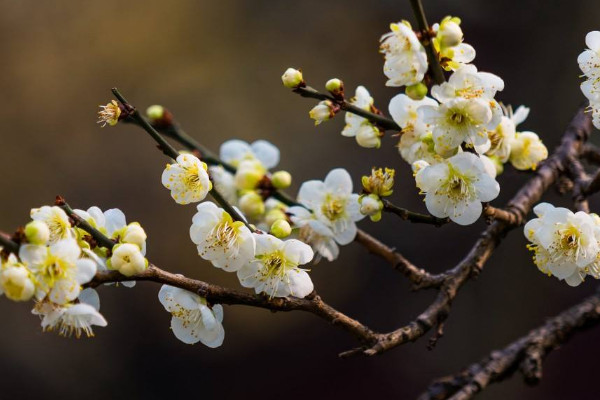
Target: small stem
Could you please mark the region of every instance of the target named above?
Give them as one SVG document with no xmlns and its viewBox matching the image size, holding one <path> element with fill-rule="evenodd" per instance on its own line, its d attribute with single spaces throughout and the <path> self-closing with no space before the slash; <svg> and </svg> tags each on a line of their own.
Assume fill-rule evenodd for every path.
<svg viewBox="0 0 600 400">
<path fill-rule="evenodd" d="M 384 207 L 383 211 L 389 212 L 395 214 L 404 220 L 407 220 L 414 223 L 422 223 L 431 224 L 438 227 L 450 222 L 449 218 L 438 218 L 431 215 L 422 214 L 410 211 L 406 209 L 398 207 L 393 204 L 387 200 L 383 200 Z"/>
<path fill-rule="evenodd" d="M 161 134 L 157 132 L 147 120 L 141 115 L 137 109 L 130 104 L 118 90 L 117 88 L 113 88 L 112 91 L 115 96 L 131 114 L 130 114 L 139 126 L 143 128 L 158 144 L 163 153 L 173 159 L 175 159 L 179 156 L 179 152 L 163 138 Z M 251 225 L 247 223 L 243 216 L 238 213 L 225 199 L 216 189 L 213 184 L 213 189 L 209 192 L 215 200 L 221 207 L 227 211 L 234 220 L 243 222 L 252 232 L 256 231 Z"/>
<path fill-rule="evenodd" d="M 387 130 L 401 131 L 402 129 L 398 124 L 391 119 L 385 117 L 362 109 L 353 105 L 344 99 L 339 99 L 327 94 L 322 93 L 311 87 L 308 86 L 304 87 L 298 87 L 292 91 L 303 97 L 312 98 L 320 100 L 328 100 L 338 105 L 343 110 L 358 115 Z"/>
<path fill-rule="evenodd" d="M 115 246 L 116 242 L 106 236 L 98 230 L 93 227 L 86 221 L 77 214 L 74 211 L 65 200 L 61 196 L 57 196 L 55 204 L 65 211 L 65 212 L 73 221 L 75 226 L 89 233 L 96 241 L 101 247 L 105 247 L 111 250 Z"/>
<path fill-rule="evenodd" d="M 12 240 L 9 235 L 4 233 L 5 232 L 0 232 L 0 246 L 1 248 L 9 253 L 12 253 L 17 254 L 19 250 L 20 245 Z"/>
<path fill-rule="evenodd" d="M 168 156 L 175 159 L 179 156 L 179 154 L 176 149 L 167 142 L 150 124 L 139 112 L 136 108 L 131 105 L 122 95 L 117 88 L 112 88 L 112 92 L 122 104 L 126 109 L 130 111 L 130 116 L 158 143 L 162 151 Z"/>
<path fill-rule="evenodd" d="M 440 64 L 430 36 L 430 30 L 426 18 L 423 6 L 421 0 L 410 0 L 410 3 L 417 21 L 417 25 L 421 34 L 421 41 L 426 50 L 429 66 L 429 70 L 435 83 L 438 84 L 445 82 L 444 73 Z"/>
</svg>

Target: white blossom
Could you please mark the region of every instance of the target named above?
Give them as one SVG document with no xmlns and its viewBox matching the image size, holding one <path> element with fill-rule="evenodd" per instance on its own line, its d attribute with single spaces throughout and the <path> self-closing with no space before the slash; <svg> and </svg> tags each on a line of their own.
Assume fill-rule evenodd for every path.
<svg viewBox="0 0 600 400">
<path fill-rule="evenodd" d="M 200 342 L 208 347 L 213 348 L 221 346 L 223 342 L 225 333 L 222 325 L 223 315 L 223 310 L 222 306 L 218 304 L 210 307 L 205 299 L 193 293 L 182 289 L 167 285 L 163 285 L 160 290 L 158 296 L 159 300 L 165 309 L 172 314 L 171 325 L 172 330 L 177 339 L 187 344 L 193 344 Z"/>
<path fill-rule="evenodd" d="M 316 255 L 313 263 L 317 263 L 323 257 L 329 261 L 335 260 L 339 255 L 339 248 L 335 240 L 333 231 L 321 221 L 317 220 L 313 213 L 312 213 L 305 208 L 300 206 L 292 206 L 286 211 L 290 214 L 290 218 L 294 225 L 299 228 L 298 233 L 298 239 L 303 242 L 311 246 Z"/>
<path fill-rule="evenodd" d="M 78 299 L 79 303 L 75 304 L 69 303 L 62 305 L 56 304 L 48 301 L 38 302 L 32 311 L 33 315 L 39 315 L 42 319 L 41 325 L 44 331 L 57 331 L 60 335 L 68 337 L 74 335 L 78 338 L 84 333 L 89 337 L 94 336 L 92 326 L 94 325 L 103 327 L 107 326 L 107 322 L 103 316 L 99 313 L 100 304 L 98 294 L 94 289 L 88 288 L 81 292 Z"/>
<path fill-rule="evenodd" d="M 546 159 L 548 155 L 548 151 L 546 147 L 535 133 L 527 131 L 517 133 L 511 143 L 511 151 L 509 159 L 512 165 L 517 169 L 522 170 L 535 169 L 540 162 Z"/>
<path fill-rule="evenodd" d="M 487 155 L 497 157 L 500 162 L 504 163 L 508 161 L 510 155 L 512 144 L 515 138 L 516 132 L 516 127 L 526 119 L 529 113 L 529 108 L 520 105 L 513 114 L 511 107 L 509 107 L 504 110 L 504 114 L 501 118 L 500 122 L 495 129 L 488 132 L 488 136 L 490 140 L 490 148 L 486 153 Z"/>
<path fill-rule="evenodd" d="M 266 170 L 273 168 L 279 163 L 280 153 L 276 146 L 264 140 L 259 140 L 252 143 L 251 145 L 241 140 L 230 140 L 223 143 L 220 148 L 220 159 L 229 164 L 235 167 L 237 167 L 242 160 L 259 160 Z"/>
<path fill-rule="evenodd" d="M 238 270 L 237 274 L 242 286 L 254 289 L 256 293 L 264 293 L 272 297 L 284 297 L 291 295 L 302 299 L 314 290 L 313 283 L 305 270 L 299 267 L 312 261 L 314 254 L 310 246 L 298 240 L 292 239 L 283 241 L 269 234 L 253 234 L 256 242 L 256 248 L 255 259 Z"/>
<path fill-rule="evenodd" d="M 0 294 L 5 294 L 8 299 L 15 301 L 27 301 L 31 299 L 35 293 L 35 284 L 29 271 L 17 258 L 14 254 L 11 253 L 0 269 Z"/>
<path fill-rule="evenodd" d="M 50 230 L 49 243 L 54 243 L 62 239 L 73 237 L 73 234 L 67 214 L 58 206 L 45 206 L 35 209 L 31 209 L 30 216 L 35 221 L 40 221 L 46 224 Z"/>
<path fill-rule="evenodd" d="M 213 184 L 216 190 L 231 204 L 236 204 L 238 199 L 236 186 L 235 179 L 233 174 L 224 169 L 224 167 L 219 165 L 220 166 L 212 166 L 208 167 L 208 170 L 212 179 Z"/>
<path fill-rule="evenodd" d="M 96 264 L 93 260 L 80 258 L 81 251 L 75 239 L 71 238 L 61 240 L 49 246 L 37 245 L 22 245 L 19 250 L 19 258 L 32 274 L 35 280 L 37 289 L 36 297 L 41 300 L 47 294 L 50 301 L 62 305 L 77 298 L 81 290 L 81 285 L 90 282 L 96 273 Z"/>
<path fill-rule="evenodd" d="M 574 213 L 565 208 L 557 208 L 548 203 L 541 203 L 534 208 L 534 212 L 538 217 L 531 220 L 524 226 L 525 237 L 533 243 L 527 247 L 534 252 L 534 262 L 542 272 L 552 275 L 561 280 L 565 280 L 570 286 L 577 286 L 582 282 L 590 267 L 596 262 L 599 250 L 600 228 L 595 222 L 593 217 L 584 212 Z"/>
<path fill-rule="evenodd" d="M 113 247 L 111 257 L 107 264 L 108 269 L 116 270 L 126 276 L 130 276 L 141 273 L 148 268 L 148 261 L 143 255 L 139 246 L 131 243 L 121 243 L 123 244 L 118 244 Z"/>
<path fill-rule="evenodd" d="M 436 107 L 439 104 L 433 99 L 426 97 L 420 100 L 414 100 L 404 94 L 399 94 L 392 98 L 389 104 L 389 111 L 390 115 L 393 119 L 402 129 L 398 148 L 402 158 L 410 164 L 419 160 L 425 160 L 431 163 L 436 163 L 442 159 L 435 151 L 431 131 L 419 116 L 417 110 L 422 106 L 427 105 Z"/>
<path fill-rule="evenodd" d="M 377 128 L 368 120 L 356 114 L 350 112 L 346 112 L 345 117 L 346 124 L 341 133 L 343 136 L 356 138 L 357 142 L 361 147 L 370 148 L 378 148 L 380 145 L 380 140 L 381 134 Z M 363 86 L 358 86 L 355 93 L 355 96 L 350 99 L 350 103 L 359 108 L 366 111 L 371 111 L 374 101 L 367 89 Z"/>
<path fill-rule="evenodd" d="M 353 241 L 357 231 L 355 222 L 360 220 L 365 217 L 359 212 L 358 194 L 351 193 L 353 188 L 351 177 L 348 172 L 342 168 L 338 168 L 329 172 L 324 181 L 313 180 L 304 182 L 300 188 L 298 195 L 298 200 L 300 203 L 313 211 L 317 219 L 329 227 L 333 231 L 335 240 L 341 245 L 345 245 Z"/>
<path fill-rule="evenodd" d="M 228 213 L 211 202 L 205 202 L 197 205 L 197 212 L 193 217 L 190 232 L 191 240 L 197 245 L 198 253 L 202 258 L 210 261 L 216 267 L 232 273 L 238 270 L 253 259 L 255 247 L 254 238 L 248 227 L 242 221 L 234 221 Z"/>
<path fill-rule="evenodd" d="M 168 164 L 162 174 L 162 182 L 163 186 L 171 191 L 171 196 L 178 204 L 188 204 L 194 202 L 201 202 L 212 188 L 207 171 L 207 165 L 192 154 L 182 154 L 177 157 L 175 164 Z"/>
<path fill-rule="evenodd" d="M 421 167 L 417 172 L 416 181 L 420 190 L 426 194 L 425 200 L 428 211 L 433 215 L 439 218 L 449 217 L 453 221 L 461 225 L 469 225 L 476 221 L 482 213 L 482 202 L 489 202 L 499 195 L 499 184 L 486 172 L 485 167 L 480 158 L 471 153 L 462 152 L 438 164 Z"/>
<path fill-rule="evenodd" d="M 488 131 L 494 129 L 500 120 L 494 120 L 494 116 L 487 100 L 478 98 L 468 100 L 461 97 L 457 97 L 437 106 L 426 105 L 419 107 L 418 112 L 420 118 L 432 128 L 434 146 L 437 153 L 445 156 L 454 152 L 464 142 L 472 146 L 479 151 L 483 151 L 482 147 L 488 147 L 484 150 L 489 149 Z"/>
<path fill-rule="evenodd" d="M 391 31 L 382 36 L 380 50 L 385 55 L 384 74 L 389 78 L 385 86 L 399 86 L 412 85 L 419 82 L 423 79 L 428 67 L 426 51 L 407 21 L 403 21 L 398 23 L 392 23 L 390 26 Z"/>
</svg>

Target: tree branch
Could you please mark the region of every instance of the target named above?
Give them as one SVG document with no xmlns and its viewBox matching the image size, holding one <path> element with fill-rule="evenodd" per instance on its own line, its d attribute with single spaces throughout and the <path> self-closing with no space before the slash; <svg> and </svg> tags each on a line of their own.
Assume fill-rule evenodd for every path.
<svg viewBox="0 0 600 400">
<path fill-rule="evenodd" d="M 431 384 L 425 393 L 420 396 L 418 400 L 441 400 L 445 399 L 462 400 L 470 399 L 487 387 L 490 383 L 498 382 L 510 377 L 515 371 L 520 370 L 528 384 L 537 384 L 542 377 L 542 361 L 549 353 L 567 341 L 575 333 L 600 324 L 600 294 L 598 293 L 554 317 L 538 328 L 533 330 L 527 335 L 513 342 L 503 349 L 494 351 L 490 355 L 478 362 L 470 365 L 457 374 L 438 379 Z"/>
</svg>

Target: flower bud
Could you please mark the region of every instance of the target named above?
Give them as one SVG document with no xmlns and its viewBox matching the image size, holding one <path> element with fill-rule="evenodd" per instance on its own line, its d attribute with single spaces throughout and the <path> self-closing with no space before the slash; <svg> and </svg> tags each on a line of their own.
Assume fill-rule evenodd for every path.
<svg viewBox="0 0 600 400">
<path fill-rule="evenodd" d="M 250 190 L 254 189 L 263 178 L 266 172 L 264 168 L 260 162 L 256 160 L 243 160 L 238 166 L 235 177 L 235 181 L 236 187 L 240 190 Z"/>
<path fill-rule="evenodd" d="M 271 181 L 272 185 L 277 189 L 284 189 L 288 188 L 291 184 L 292 180 L 292 177 L 290 173 L 286 171 L 278 171 L 272 174 Z"/>
<path fill-rule="evenodd" d="M 384 206 L 383 203 L 378 196 L 374 194 L 364 195 L 359 198 L 360 208 L 360 212 L 364 215 L 369 216 L 373 222 L 378 222 L 381 218 L 381 212 Z"/>
<path fill-rule="evenodd" d="M 257 218 L 265 212 L 265 207 L 264 202 L 261 196 L 257 193 L 253 191 L 250 191 L 240 197 L 238 205 L 243 214 L 251 218 Z"/>
<path fill-rule="evenodd" d="M 371 124 L 367 123 L 361 126 L 358 131 L 356 135 L 356 140 L 359 146 L 366 148 L 379 148 L 381 145 L 381 139 L 380 141 L 381 134 L 379 130 Z"/>
<path fill-rule="evenodd" d="M 440 25 L 436 36 L 439 41 L 441 47 L 452 47 L 456 46 L 462 42 L 463 38 L 463 33 L 460 27 L 460 19 L 456 17 L 445 17 L 442 21 Z"/>
<path fill-rule="evenodd" d="M 370 176 L 362 176 L 361 181 L 365 192 L 383 197 L 391 195 L 393 191 L 395 169 L 385 168 L 385 173 L 382 168 L 373 168 Z"/>
<path fill-rule="evenodd" d="M 149 107 L 148 107 L 146 111 L 146 114 L 149 119 L 153 121 L 155 120 L 159 120 L 163 118 L 165 111 L 164 107 L 160 105 L 153 105 Z"/>
<path fill-rule="evenodd" d="M 292 231 L 292 229 L 289 223 L 284 219 L 280 219 L 276 221 L 271 225 L 270 232 L 271 234 L 278 238 L 282 238 L 286 237 L 290 235 Z"/>
<path fill-rule="evenodd" d="M 142 250 L 144 249 L 147 236 L 143 228 L 136 222 L 128 224 L 123 234 L 122 241 L 124 243 L 131 243 L 136 245 Z"/>
<path fill-rule="evenodd" d="M 296 88 L 300 86 L 304 83 L 303 76 L 301 71 L 293 68 L 288 68 L 284 73 L 281 78 L 284 85 L 289 88 Z"/>
<path fill-rule="evenodd" d="M 29 243 L 37 245 L 42 245 L 47 243 L 50 238 L 50 232 L 49 228 L 45 222 L 39 220 L 35 220 L 28 223 L 25 227 L 25 235 Z"/>
<path fill-rule="evenodd" d="M 315 125 L 319 125 L 321 122 L 331 119 L 335 114 L 333 104 L 330 100 L 326 100 L 320 102 L 313 108 L 309 111 L 309 117 L 315 121 Z"/>
<path fill-rule="evenodd" d="M 117 270 L 122 274 L 126 276 L 131 276 L 142 272 L 148 268 L 148 260 L 142 255 L 140 247 L 131 243 L 124 243 L 115 246 L 113 249 L 113 253 L 110 260 L 108 261 L 107 265 L 110 269 Z"/>
<path fill-rule="evenodd" d="M 280 209 L 272 209 L 268 211 L 267 211 L 265 215 L 264 221 L 267 226 L 270 226 L 278 220 L 283 219 L 285 220 L 287 216 L 286 216 L 285 212 Z"/>
<path fill-rule="evenodd" d="M 422 100 L 427 94 L 428 90 L 427 86 L 423 83 L 422 82 L 418 82 L 418 83 L 406 87 L 405 90 L 405 94 L 414 100 Z"/>
<path fill-rule="evenodd" d="M 532 132 L 519 132 L 511 142 L 511 150 L 509 159 L 511 163 L 516 169 L 521 170 L 535 169 L 538 163 L 546 159 L 548 155 L 548 151 L 546 147 L 539 138 L 538 135 Z"/>
<path fill-rule="evenodd" d="M 11 255 L 0 274 L 0 292 L 3 292 L 10 299 L 14 301 L 28 301 L 33 297 L 35 290 L 35 286 L 30 277 L 29 271 L 24 266 L 19 263 L 14 255 Z"/>
<path fill-rule="evenodd" d="M 339 79 L 335 78 L 328 80 L 325 85 L 325 88 L 335 96 L 343 96 L 344 88 L 343 82 Z"/>
</svg>

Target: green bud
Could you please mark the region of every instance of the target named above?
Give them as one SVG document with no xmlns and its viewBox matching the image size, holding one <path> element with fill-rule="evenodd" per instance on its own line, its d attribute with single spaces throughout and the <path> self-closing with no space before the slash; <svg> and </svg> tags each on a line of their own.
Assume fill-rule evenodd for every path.
<svg viewBox="0 0 600 400">
<path fill-rule="evenodd" d="M 277 189 L 285 189 L 289 187 L 291 185 L 292 181 L 292 177 L 290 173 L 286 171 L 278 171 L 272 174 L 271 181 L 272 185 Z"/>
<path fill-rule="evenodd" d="M 301 71 L 293 68 L 288 68 L 284 73 L 281 78 L 283 83 L 286 87 L 294 89 L 301 85 L 304 81 L 303 80 L 303 76 Z"/>
<path fill-rule="evenodd" d="M 338 95 L 343 93 L 344 87 L 343 83 L 340 79 L 335 78 L 328 80 L 325 85 L 325 88 L 330 92 L 335 95 Z"/>
<path fill-rule="evenodd" d="M 37 245 L 42 245 L 47 243 L 50 237 L 50 231 L 48 226 L 42 221 L 34 220 L 27 224 L 25 228 L 25 235 L 29 243 Z"/>
<path fill-rule="evenodd" d="M 410 86 L 406 86 L 405 92 L 407 96 L 414 100 L 421 100 L 427 95 L 428 89 L 426 85 L 421 82 L 418 83 Z"/>
<path fill-rule="evenodd" d="M 159 120 L 163 118 L 165 110 L 163 106 L 159 105 L 153 105 L 149 107 L 148 107 L 146 111 L 146 114 L 149 119 L 154 121 L 155 120 Z"/>
<path fill-rule="evenodd" d="M 265 207 L 264 202 L 261 196 L 257 193 L 253 191 L 249 191 L 240 198 L 238 203 L 239 207 L 243 214 L 251 218 L 256 218 L 262 215 L 265 211 Z"/>
<path fill-rule="evenodd" d="M 279 219 L 272 224 L 270 229 L 270 233 L 274 235 L 274 236 L 278 238 L 282 238 L 286 237 L 290 235 L 292 231 L 292 229 L 290 225 L 287 221 L 283 219 Z"/>
</svg>

